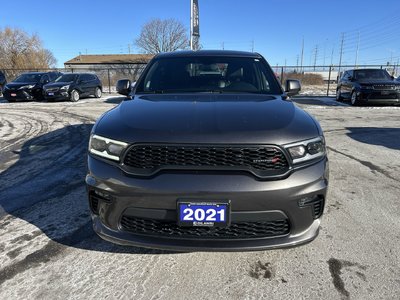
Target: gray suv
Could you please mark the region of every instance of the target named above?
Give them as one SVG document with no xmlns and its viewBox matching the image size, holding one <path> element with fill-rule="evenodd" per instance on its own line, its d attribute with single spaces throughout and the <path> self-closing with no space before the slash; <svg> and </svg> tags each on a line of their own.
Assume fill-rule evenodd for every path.
<svg viewBox="0 0 400 300">
<path fill-rule="evenodd" d="M 328 182 L 328 164 L 323 133 L 319 124 L 313 117 L 296 106 L 288 97 L 300 91 L 300 82 L 287 79 L 284 91 L 265 60 L 260 54 L 234 51 L 182 51 L 157 55 L 148 65 L 134 86 L 129 80 L 120 80 L 117 84 L 118 93 L 129 96 L 120 104 L 104 114 L 94 125 L 89 143 L 87 187 L 94 229 L 103 239 L 119 244 L 183 251 L 214 251 L 257 250 L 298 245 L 311 241 L 317 236 L 326 198 Z"/>
</svg>

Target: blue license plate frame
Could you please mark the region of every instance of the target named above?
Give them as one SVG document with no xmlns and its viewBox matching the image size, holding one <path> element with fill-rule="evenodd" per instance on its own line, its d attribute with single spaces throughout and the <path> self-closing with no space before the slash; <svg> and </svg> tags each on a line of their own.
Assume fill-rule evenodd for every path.
<svg viewBox="0 0 400 300">
<path fill-rule="evenodd" d="M 231 217 L 231 205 L 230 200 L 220 200 L 216 201 L 202 200 L 193 200 L 181 199 L 177 201 L 177 221 L 179 226 L 186 227 L 227 227 L 230 225 Z M 187 210 L 192 210 L 191 218 L 187 216 L 191 214 Z M 215 214 L 212 212 L 215 211 Z"/>
</svg>

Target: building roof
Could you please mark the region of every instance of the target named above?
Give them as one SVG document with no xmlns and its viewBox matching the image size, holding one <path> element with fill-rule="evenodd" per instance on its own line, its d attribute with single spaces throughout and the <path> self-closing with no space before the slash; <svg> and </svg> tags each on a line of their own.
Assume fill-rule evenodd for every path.
<svg viewBox="0 0 400 300">
<path fill-rule="evenodd" d="M 104 54 L 100 55 L 81 55 L 77 56 L 72 59 L 65 62 L 64 65 L 69 65 L 69 64 L 73 65 L 100 64 L 127 64 L 144 63 L 148 63 L 152 59 L 154 55 L 148 54 Z"/>
</svg>

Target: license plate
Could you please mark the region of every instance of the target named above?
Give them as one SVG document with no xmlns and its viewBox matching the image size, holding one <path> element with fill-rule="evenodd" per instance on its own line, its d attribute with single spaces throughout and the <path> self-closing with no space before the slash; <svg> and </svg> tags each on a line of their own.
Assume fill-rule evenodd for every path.
<svg viewBox="0 0 400 300">
<path fill-rule="evenodd" d="M 52 92 L 48 92 L 49 97 L 50 96 L 54 96 L 54 93 Z"/>
<path fill-rule="evenodd" d="M 13 97 L 16 97 L 18 95 L 15 93 L 11 93 L 12 98 Z"/>
<path fill-rule="evenodd" d="M 190 226 L 213 227 L 222 227 L 229 226 L 230 222 L 230 201 L 203 202 L 202 201 L 196 202 L 181 200 L 179 200 L 177 205 L 178 215 L 178 226 Z"/>
</svg>

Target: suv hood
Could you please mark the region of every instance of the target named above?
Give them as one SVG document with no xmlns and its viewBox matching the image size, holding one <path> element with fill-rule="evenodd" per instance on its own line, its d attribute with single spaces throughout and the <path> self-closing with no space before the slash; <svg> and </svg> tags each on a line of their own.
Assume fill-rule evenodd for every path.
<svg viewBox="0 0 400 300">
<path fill-rule="evenodd" d="M 99 135 L 128 143 L 140 142 L 157 143 L 199 143 L 218 144 L 222 143 L 235 144 L 285 144 L 316 137 L 321 134 L 321 130 L 314 120 L 305 112 L 296 106 L 291 101 L 283 100 L 280 96 L 254 95 L 229 95 L 225 94 L 185 95 L 155 95 L 137 96 L 132 100 L 124 101 L 115 108 L 104 114 L 94 127 L 93 132 Z"/>
<path fill-rule="evenodd" d="M 57 82 L 55 83 L 50 83 L 45 85 L 45 88 L 49 88 L 52 87 L 52 88 L 56 87 L 60 87 L 74 83 L 72 82 Z"/>
<path fill-rule="evenodd" d="M 17 89 L 23 86 L 30 85 L 35 85 L 38 84 L 34 82 L 30 82 L 22 83 L 24 82 L 20 83 L 22 82 L 15 83 L 11 82 L 7 84 L 7 88 L 12 89 Z"/>
</svg>

